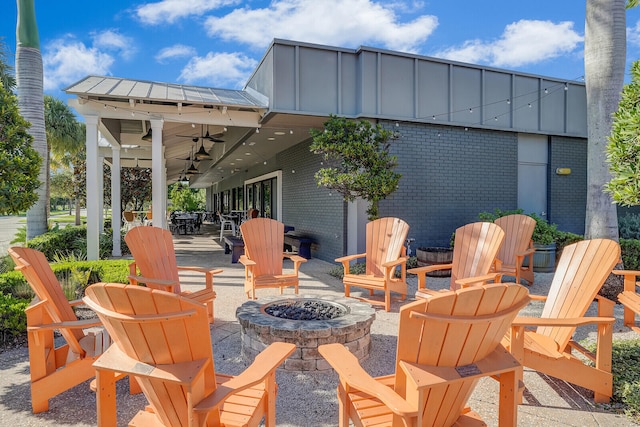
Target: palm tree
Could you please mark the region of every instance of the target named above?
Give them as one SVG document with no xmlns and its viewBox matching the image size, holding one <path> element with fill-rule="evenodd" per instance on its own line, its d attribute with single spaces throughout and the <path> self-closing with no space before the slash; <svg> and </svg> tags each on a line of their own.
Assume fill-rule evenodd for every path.
<svg viewBox="0 0 640 427">
<path fill-rule="evenodd" d="M 71 109 L 62 101 L 49 95 L 44 95 L 45 126 L 47 138 L 47 142 L 51 153 L 49 160 L 55 159 L 64 161 L 67 164 L 59 166 L 71 166 L 75 171 L 81 166 L 77 164 L 84 161 L 84 157 L 79 153 L 85 149 L 84 138 L 84 128 L 77 120 Z M 77 191 L 73 191 L 76 199 L 76 225 L 80 225 L 80 205 Z M 50 195 L 50 189 L 48 189 L 46 194 Z"/>
<path fill-rule="evenodd" d="M 16 83 L 15 78 L 12 73 L 13 73 L 13 69 L 6 60 L 7 55 L 6 52 L 6 46 L 2 38 L 0 38 L 0 81 L 6 90 L 11 92 L 14 90 Z"/>
<path fill-rule="evenodd" d="M 16 78 L 18 93 L 18 105 L 22 116 L 32 124 L 28 132 L 33 136 L 33 146 L 43 159 L 38 178 L 42 184 L 37 190 L 38 200 L 27 212 L 27 240 L 34 237 L 47 232 L 47 210 L 49 202 L 47 196 L 49 159 L 45 128 L 43 86 L 43 66 L 39 43 L 39 37 L 35 14 L 34 0 L 16 0 L 18 14 L 16 34 Z"/>
<path fill-rule="evenodd" d="M 610 194 L 603 191 L 604 186 L 611 179 L 605 152 L 612 126 L 614 112 L 617 110 L 624 81 L 626 54 L 626 0 L 587 0 L 584 51 L 587 104 L 588 138 L 587 173 L 587 200 L 585 238 L 605 238 L 618 239 L 618 227 L 616 207 L 612 202 Z"/>
</svg>

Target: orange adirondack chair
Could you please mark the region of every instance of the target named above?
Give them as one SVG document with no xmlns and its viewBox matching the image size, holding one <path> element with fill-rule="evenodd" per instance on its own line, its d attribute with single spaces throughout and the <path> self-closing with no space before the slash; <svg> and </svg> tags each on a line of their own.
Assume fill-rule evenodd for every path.
<svg viewBox="0 0 640 427">
<path fill-rule="evenodd" d="M 533 262 L 533 256 L 535 249 L 533 245 L 532 236 L 537 222 L 530 216 L 519 214 L 514 214 L 501 217 L 496 219 L 494 223 L 500 226 L 505 232 L 505 239 L 496 257 L 494 271 L 510 276 L 514 276 L 517 283 L 521 283 L 521 279 L 527 280 L 528 285 L 533 285 L 534 281 Z M 527 267 L 522 266 L 523 262 L 529 256 L 529 262 Z"/>
<path fill-rule="evenodd" d="M 238 259 L 245 267 L 245 274 L 244 289 L 248 298 L 255 299 L 255 293 L 257 288 L 279 288 L 282 295 L 284 287 L 294 287 L 297 295 L 299 281 L 298 276 L 300 265 L 307 260 L 300 256 L 283 252 L 284 244 L 284 223 L 268 218 L 253 218 L 239 225 L 245 246 L 245 253 Z M 283 274 L 283 258 L 290 258 L 294 264 L 293 273 Z"/>
<path fill-rule="evenodd" d="M 466 408 L 467 401 L 480 377 L 491 376 L 500 381 L 499 426 L 513 426 L 517 425 L 516 376 L 521 367 L 499 342 L 518 312 L 529 300 L 527 288 L 516 284 L 493 283 L 486 285 L 439 293 L 431 298 L 417 300 L 401 307 L 400 314 L 395 374 L 372 379 L 360 366 L 357 359 L 341 343 L 321 345 L 318 350 L 338 373 L 339 426 L 347 427 L 350 419 L 357 426 L 429 426 L 484 425 L 478 414 Z"/>
<path fill-rule="evenodd" d="M 455 290 L 465 285 L 479 283 L 484 283 L 489 280 L 500 281 L 501 273 L 489 273 L 504 239 L 504 231 L 499 225 L 488 222 L 475 222 L 463 226 L 456 229 L 454 243 L 454 247 L 452 263 L 427 266 L 409 269 L 409 273 L 418 275 L 418 290 L 415 297 L 427 298 L 437 293 L 427 287 L 426 274 L 433 271 L 451 268 L 450 289 Z"/>
<path fill-rule="evenodd" d="M 111 343 L 109 336 L 102 328 L 96 328 L 102 324 L 98 319 L 79 320 L 72 307 L 82 304 L 82 300 L 68 301 L 62 288 L 43 253 L 30 248 L 14 247 L 7 250 L 16 264 L 15 270 L 20 270 L 37 296 L 26 310 L 31 386 L 32 409 L 35 414 L 49 409 L 49 399 L 95 376 L 95 370 L 92 365 L 97 358 Z M 56 347 L 54 340 L 54 330 L 59 331 L 66 343 Z M 137 391 L 136 385 L 132 383 L 131 392 Z"/>
<path fill-rule="evenodd" d="M 213 304 L 216 294 L 213 288 L 213 276 L 224 271 L 220 269 L 209 269 L 193 266 L 177 266 L 175 251 L 171 232 L 163 228 L 139 226 L 131 229 L 125 236 L 125 240 L 134 258 L 134 262 L 130 264 L 130 274 L 129 279 L 131 284 L 143 283 L 148 287 L 170 291 L 207 305 L 210 323 L 214 323 L 214 309 Z M 196 292 L 182 291 L 180 285 L 179 271 L 191 271 L 205 274 L 205 288 Z"/>
<path fill-rule="evenodd" d="M 84 302 L 98 314 L 115 342 L 96 362 L 98 426 L 116 426 L 115 372 L 123 372 L 136 376 L 148 401 L 149 405 L 132 419 L 129 426 L 257 426 L 264 417 L 267 427 L 275 427 L 275 405 L 276 393 L 275 370 L 295 349 L 295 345 L 288 343 L 274 343 L 257 356 L 253 364 L 237 377 L 216 374 L 206 308 L 201 304 L 172 293 L 143 287 L 98 283 L 87 288 Z"/>
<path fill-rule="evenodd" d="M 370 221 L 366 226 L 366 253 L 350 255 L 335 259 L 336 262 L 341 262 L 344 269 L 343 283 L 345 288 L 345 296 L 349 298 L 351 285 L 367 289 L 372 297 L 375 290 L 384 291 L 384 306 L 386 311 L 390 311 L 391 297 L 391 292 L 401 293 L 401 301 L 405 299 L 407 291 L 406 276 L 406 249 L 404 245 L 410 226 L 404 221 L 398 218 L 388 217 Z M 366 266 L 365 274 L 350 274 L 350 262 L 360 258 L 365 258 Z M 401 278 L 395 278 L 395 272 L 400 265 Z M 368 302 L 376 304 L 381 302 L 370 299 L 364 299 Z"/>
<path fill-rule="evenodd" d="M 612 376 L 611 372 L 613 313 L 614 302 L 598 295 L 599 290 L 620 258 L 620 248 L 617 242 L 606 239 L 592 239 L 566 246 L 563 250 L 547 297 L 532 296 L 533 299 L 546 300 L 541 318 L 531 317 L 519 317 L 514 320 L 511 335 L 506 336 L 503 343 L 522 364 L 535 370 L 594 391 L 594 401 L 607 403 L 612 395 Z M 598 324 L 597 348 L 594 355 L 571 339 L 577 327 L 588 324 Z M 584 317 L 587 309 L 596 298 L 598 303 L 598 317 Z M 571 350 L 576 350 L 594 363 L 594 367 L 584 364 L 583 360 L 571 354 Z M 537 330 L 524 330 L 525 326 L 537 326 Z"/>
<path fill-rule="evenodd" d="M 638 294 L 636 286 L 638 286 L 637 277 L 640 276 L 640 271 L 632 270 L 614 270 L 613 273 L 624 276 L 624 290 L 618 296 L 618 301 L 624 306 L 623 317 L 624 325 L 639 333 L 640 333 L 640 326 L 637 325 L 635 318 L 636 314 L 640 314 L 640 294 Z"/>
</svg>

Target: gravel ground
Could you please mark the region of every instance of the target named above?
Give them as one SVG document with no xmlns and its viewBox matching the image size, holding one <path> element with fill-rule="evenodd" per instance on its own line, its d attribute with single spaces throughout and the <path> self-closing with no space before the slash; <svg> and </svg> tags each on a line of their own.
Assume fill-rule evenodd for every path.
<svg viewBox="0 0 640 427">
<path fill-rule="evenodd" d="M 50 411 L 32 415 L 30 405 L 28 355 L 26 346 L 0 352 L 0 426 L 91 426 L 96 424 L 95 395 L 90 391 L 88 381 L 50 400 Z M 229 264 L 229 255 L 224 255 L 217 241 L 205 236 L 182 236 L 175 241 L 180 265 L 221 266 L 225 271 L 214 278 L 217 295 L 215 311 L 216 321 L 211 330 L 216 371 L 233 375 L 241 372 L 247 367 L 241 356 L 240 327 L 235 317 L 235 309 L 246 300 L 241 287 L 243 272 L 241 264 Z M 635 425 L 623 416 L 612 413 L 600 405 L 594 405 L 590 392 L 525 369 L 525 403 L 519 407 L 519 426 L 555 425 L 560 426 L 600 426 L 605 425 L 627 426 Z M 279 369 L 277 376 L 279 391 L 277 402 L 277 426 L 337 426 L 338 406 L 336 396 L 337 376 L 333 371 L 317 372 L 286 372 Z M 369 358 L 363 362 L 363 367 L 374 376 L 390 374 L 394 369 L 399 302 L 394 302 L 390 313 L 378 310 L 371 329 L 372 343 Z M 332 264 L 313 259 L 301 266 L 301 293 L 342 293 L 341 282 L 327 274 Z M 470 406 L 482 415 L 488 425 L 496 425 L 497 394 L 494 380 L 482 380 L 469 401 Z M 142 395 L 129 396 L 127 381 L 120 381 L 117 388 L 118 424 L 124 426 L 136 412 L 144 407 L 146 401 Z M 553 274 L 536 274 L 536 283 L 530 289 L 531 293 L 546 294 Z M 615 327 L 615 338 L 637 338 L 618 321 Z M 429 278 L 429 286 L 435 289 L 448 287 L 448 278 Z M 185 287 L 202 287 L 202 280 L 193 276 L 184 276 Z M 540 314 L 542 303 L 534 303 L 525 309 L 523 316 Z M 579 340 L 595 338 L 595 332 L 586 328 L 575 337 Z M 415 276 L 409 276 L 409 295 L 414 295 L 416 288 Z M 276 290 L 261 290 L 258 296 L 276 293 Z M 621 307 L 616 307 L 616 319 L 622 319 Z"/>
</svg>

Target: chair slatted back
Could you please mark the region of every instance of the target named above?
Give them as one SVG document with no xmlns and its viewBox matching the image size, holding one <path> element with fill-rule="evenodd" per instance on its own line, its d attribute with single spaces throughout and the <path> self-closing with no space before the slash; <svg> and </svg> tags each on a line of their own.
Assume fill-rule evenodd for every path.
<svg viewBox="0 0 640 427">
<path fill-rule="evenodd" d="M 141 276 L 151 278 L 165 280 L 172 280 L 179 284 L 179 277 L 175 252 L 172 236 L 170 231 L 157 227 L 141 226 L 137 226 L 128 231 L 125 236 L 125 240 L 131 252 Z M 175 293 L 180 293 L 180 286 L 178 285 L 174 287 Z M 152 283 L 146 285 L 153 287 Z"/>
<path fill-rule="evenodd" d="M 245 245 L 245 255 L 257 264 L 253 268 L 253 272 L 255 276 L 269 275 L 282 275 L 283 267 L 284 233 L 284 224 L 276 220 L 265 218 L 253 218 L 240 225 L 241 232 Z"/>
<path fill-rule="evenodd" d="M 366 226 L 366 275 L 383 276 L 385 271 L 381 264 L 391 261 L 397 260 L 406 249 L 404 245 L 409 229 L 409 225 L 404 221 L 398 218 L 388 217 L 387 217 L 368 222 Z"/>
<path fill-rule="evenodd" d="M 216 388 L 214 363 L 212 355 L 212 347 L 206 307 L 175 294 L 143 287 L 118 284 L 97 283 L 87 288 L 85 302 L 96 312 L 113 339 L 114 343 L 126 355 L 143 363 L 151 365 L 168 365 L 203 360 L 208 364 L 198 384 L 189 391 L 185 386 L 165 380 L 137 377 L 141 387 L 153 411 L 166 426 L 188 426 L 191 415 L 189 404 L 197 403 Z M 209 415 L 210 425 L 219 425 L 219 412 L 214 412 Z"/>
<path fill-rule="evenodd" d="M 612 270 L 619 260 L 621 252 L 619 244 L 611 239 L 594 239 L 581 241 L 565 247 L 559 260 L 541 317 L 556 318 L 572 318 L 584 316 L 587 310 Z M 553 338 L 558 344 L 560 349 L 564 349 L 575 331 L 575 327 L 538 327 L 537 333 Z"/>
<path fill-rule="evenodd" d="M 7 250 L 16 264 L 16 269 L 20 270 L 39 300 L 45 304 L 46 312 L 54 323 L 78 320 L 64 292 L 49 263 L 43 253 L 34 249 L 21 247 L 13 247 Z M 82 329 L 75 329 L 61 328 L 60 332 L 74 353 L 84 355 L 85 351 L 81 347 L 79 342 L 84 336 Z"/>
<path fill-rule="evenodd" d="M 400 311 L 399 331 L 396 361 L 396 377 L 395 390 L 402 395 L 406 378 L 403 371 L 398 365 L 400 361 L 405 361 L 433 366 L 457 367 L 469 365 L 484 358 L 496 349 L 519 310 L 529 302 L 528 290 L 521 285 L 498 283 L 457 290 L 440 294 L 428 299 L 421 299 L 402 307 Z M 475 385 L 476 379 L 447 384 L 433 388 L 425 399 L 425 406 L 418 409 L 424 417 L 424 425 L 452 425 L 462 412 Z"/>
<path fill-rule="evenodd" d="M 503 241 L 505 233 L 501 227 L 493 223 L 487 222 L 475 222 L 463 226 L 456 229 L 454 242 L 454 246 L 450 284 L 450 288 L 454 290 L 458 288 L 455 280 L 488 274 Z"/>
<path fill-rule="evenodd" d="M 512 266 L 516 265 L 516 254 L 525 252 L 530 245 L 533 233 L 537 222 L 531 217 L 527 215 L 518 214 L 514 214 L 498 218 L 493 222 L 500 226 L 505 232 L 505 239 L 496 257 L 505 265 Z"/>
</svg>

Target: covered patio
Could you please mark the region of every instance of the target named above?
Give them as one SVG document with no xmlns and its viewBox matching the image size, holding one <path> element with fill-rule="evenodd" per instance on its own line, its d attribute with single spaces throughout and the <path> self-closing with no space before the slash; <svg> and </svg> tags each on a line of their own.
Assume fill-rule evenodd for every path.
<svg viewBox="0 0 640 427">
<path fill-rule="evenodd" d="M 188 182 L 189 187 L 210 189 L 225 178 L 258 164 L 264 164 L 277 153 L 309 138 L 308 128 L 321 124 L 321 119 L 309 120 L 302 118 L 286 125 L 277 122 L 266 124 L 262 120 L 267 111 L 267 101 L 255 91 L 218 89 L 108 77 L 89 76 L 67 88 L 66 92 L 78 98 L 69 100 L 70 105 L 85 118 L 87 156 L 87 199 L 88 259 L 97 259 L 99 234 L 104 228 L 102 192 L 103 184 L 102 164 L 106 163 L 111 169 L 111 200 L 120 201 L 120 169 L 124 167 L 142 167 L 152 169 L 152 210 L 154 214 L 153 226 L 167 228 L 167 187 L 176 181 Z M 112 224 L 122 224 L 121 204 L 113 202 L 112 207 Z M 113 256 L 120 256 L 120 233 L 114 226 L 113 239 Z"/>
</svg>

